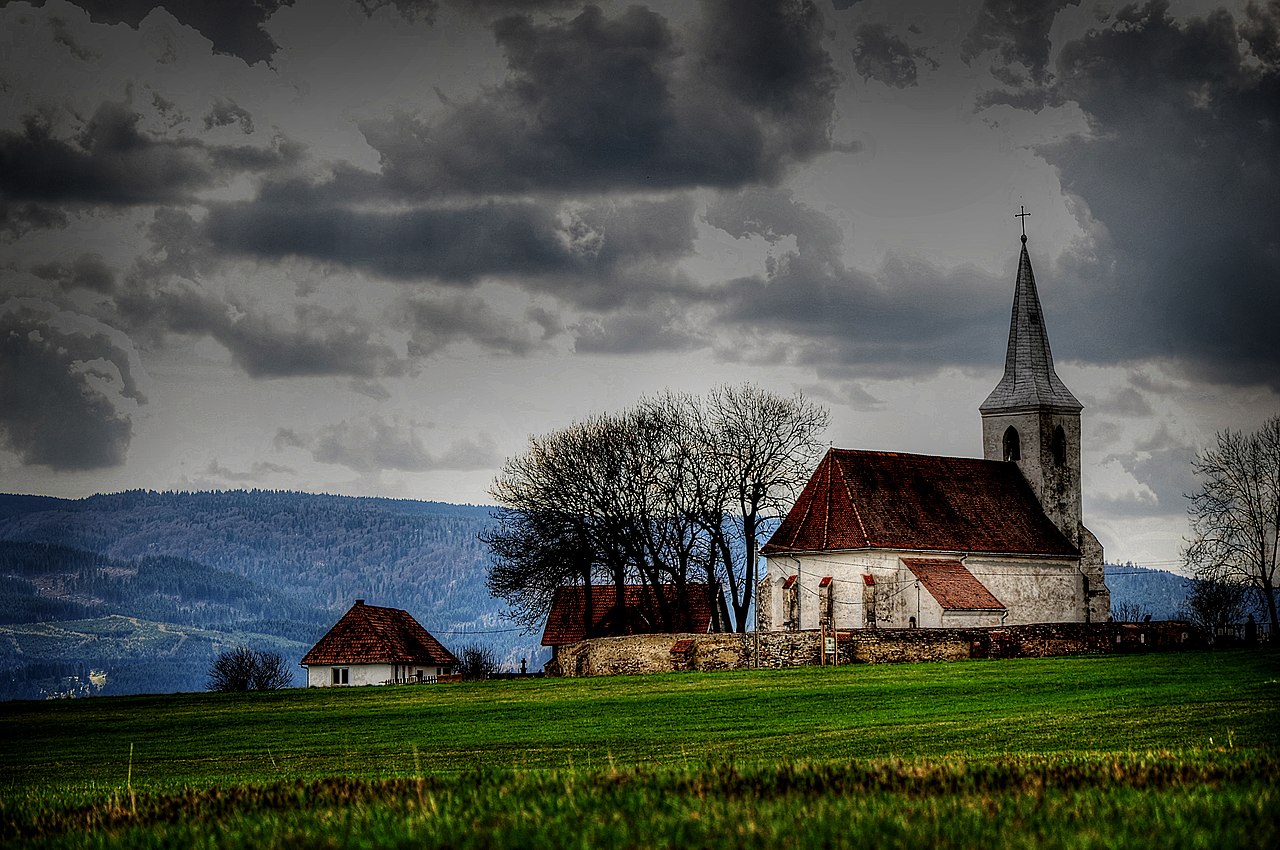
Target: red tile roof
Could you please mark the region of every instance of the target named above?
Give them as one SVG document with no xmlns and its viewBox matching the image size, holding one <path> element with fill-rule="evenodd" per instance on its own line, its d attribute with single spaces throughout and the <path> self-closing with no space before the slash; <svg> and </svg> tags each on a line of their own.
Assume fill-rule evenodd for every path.
<svg viewBox="0 0 1280 850">
<path fill-rule="evenodd" d="M 705 584 L 686 585 L 689 611 L 677 614 L 675 623 L 668 627 L 662 627 L 660 614 L 652 596 L 652 589 L 641 585 L 624 586 L 626 609 L 621 612 L 616 611 L 614 585 L 592 585 L 592 637 L 658 633 L 708 633 L 712 615 Z M 585 591 L 584 586 L 561 586 L 555 592 L 541 643 L 547 646 L 559 646 L 578 642 L 588 636 L 584 627 Z M 664 597 L 670 599 L 676 598 L 675 585 L 662 585 Z"/>
<path fill-rule="evenodd" d="M 958 560 L 903 558 L 902 562 L 915 575 L 944 610 L 1005 610 L 1005 606 Z"/>
<path fill-rule="evenodd" d="M 780 526 L 761 550 L 762 554 L 861 549 L 998 553 L 1078 557 L 1078 551 L 1046 516 L 1029 485 L 1015 464 L 989 460 L 836 449 L 830 449 Z"/>
<path fill-rule="evenodd" d="M 404 610 L 368 605 L 359 599 L 354 606 L 339 620 L 301 660 L 302 665 L 385 663 L 442 666 L 456 666 L 459 660 Z"/>
</svg>

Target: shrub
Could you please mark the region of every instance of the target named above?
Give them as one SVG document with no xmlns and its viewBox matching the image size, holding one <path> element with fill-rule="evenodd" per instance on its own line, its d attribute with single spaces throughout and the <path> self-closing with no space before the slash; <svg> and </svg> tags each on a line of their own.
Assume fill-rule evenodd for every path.
<svg viewBox="0 0 1280 850">
<path fill-rule="evenodd" d="M 286 688 L 292 683 L 292 674 L 283 657 L 276 652 L 256 651 L 242 646 L 219 653 L 209 669 L 207 690 L 218 692 L 232 692 L 256 690 L 274 690 Z"/>
</svg>

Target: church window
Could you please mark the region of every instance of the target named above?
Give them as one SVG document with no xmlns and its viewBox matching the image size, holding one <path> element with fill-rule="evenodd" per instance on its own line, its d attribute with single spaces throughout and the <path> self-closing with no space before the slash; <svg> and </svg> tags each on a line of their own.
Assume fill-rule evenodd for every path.
<svg viewBox="0 0 1280 850">
<path fill-rule="evenodd" d="M 1003 438 L 1003 453 L 1005 461 L 1018 461 L 1021 459 L 1020 438 L 1018 431 L 1011 425 L 1006 431 Z"/>
<path fill-rule="evenodd" d="M 1055 430 L 1052 441 L 1052 451 L 1055 465 L 1060 466 L 1066 465 L 1066 439 L 1065 432 L 1062 426 L 1058 426 Z"/>
<path fill-rule="evenodd" d="M 863 593 L 864 623 L 866 628 L 872 629 L 876 628 L 876 604 L 875 584 L 874 577 L 870 575 L 863 575 L 864 584 Z"/>
<path fill-rule="evenodd" d="M 787 578 L 783 585 L 784 624 L 789 630 L 798 630 L 800 613 L 799 608 L 798 575 L 794 575 Z"/>
</svg>

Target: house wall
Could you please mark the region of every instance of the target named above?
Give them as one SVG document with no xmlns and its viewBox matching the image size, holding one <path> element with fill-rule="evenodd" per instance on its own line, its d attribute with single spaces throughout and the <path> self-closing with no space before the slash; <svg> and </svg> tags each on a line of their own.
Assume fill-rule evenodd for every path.
<svg viewBox="0 0 1280 850">
<path fill-rule="evenodd" d="M 939 553 L 940 557 L 962 558 L 966 567 L 1006 606 L 1005 617 L 987 612 L 949 612 L 944 622 L 943 610 L 919 581 L 902 565 L 901 556 L 924 557 L 923 553 L 907 553 L 894 550 L 861 550 L 854 552 L 829 552 L 816 555 L 768 557 L 756 600 L 759 631 L 778 631 L 786 629 L 786 600 L 782 585 L 789 576 L 799 575 L 796 583 L 799 606 L 798 630 L 818 629 L 821 594 L 818 586 L 824 575 L 833 577 L 835 629 L 867 629 L 868 602 L 874 601 L 875 628 L 908 628 L 913 616 L 919 628 L 936 628 L 951 625 L 978 626 L 1086 621 L 1083 573 L 1075 559 L 1028 559 L 994 556 L 965 556 L 960 553 Z M 869 592 L 864 577 L 870 574 L 875 583 Z M 1100 578 L 1091 587 L 1105 587 Z"/>
<path fill-rule="evenodd" d="M 377 664 L 351 664 L 347 665 L 310 665 L 307 669 L 307 687 L 333 687 L 332 669 L 345 667 L 348 671 L 348 682 L 345 686 L 378 685 L 390 682 L 409 682 L 416 681 L 420 672 L 422 678 L 428 680 L 434 679 L 445 673 L 444 669 L 437 666 Z"/>
</svg>

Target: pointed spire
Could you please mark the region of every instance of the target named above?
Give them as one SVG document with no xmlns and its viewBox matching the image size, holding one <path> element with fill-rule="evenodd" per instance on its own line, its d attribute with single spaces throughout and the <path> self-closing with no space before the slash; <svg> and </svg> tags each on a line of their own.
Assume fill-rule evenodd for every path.
<svg viewBox="0 0 1280 850">
<path fill-rule="evenodd" d="M 1027 238 L 1024 232 L 1017 276 L 1004 374 L 997 386 L 980 407 L 981 413 L 1013 412 L 1022 410 L 1047 408 L 1065 412 L 1079 412 L 1083 407 L 1056 375 L 1030 260 L 1026 245 Z"/>
</svg>

